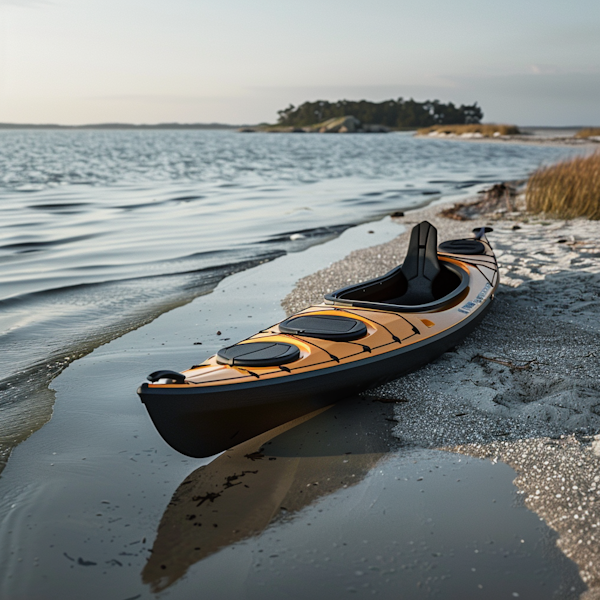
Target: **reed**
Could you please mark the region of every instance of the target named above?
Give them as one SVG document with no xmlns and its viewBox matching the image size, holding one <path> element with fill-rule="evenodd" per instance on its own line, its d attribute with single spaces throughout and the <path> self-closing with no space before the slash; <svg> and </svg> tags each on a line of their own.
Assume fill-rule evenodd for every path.
<svg viewBox="0 0 600 600">
<path fill-rule="evenodd" d="M 575 135 L 576 138 L 600 137 L 600 128 L 586 128 L 579 130 Z"/>
<path fill-rule="evenodd" d="M 528 181 L 526 192 L 526 204 L 528 212 L 537 213 L 545 213 L 552 216 L 569 219 L 577 217 L 585 217 L 596 220 L 600 219 L 600 150 L 590 155 L 577 157 L 549 166 L 543 167 L 534 172 Z"/>
<path fill-rule="evenodd" d="M 462 135 L 479 134 L 483 137 L 495 137 L 507 135 L 517 135 L 521 133 L 516 125 L 496 124 L 462 124 L 460 125 L 437 125 L 417 130 L 417 135 L 429 135 L 434 133 L 438 135 Z"/>
</svg>

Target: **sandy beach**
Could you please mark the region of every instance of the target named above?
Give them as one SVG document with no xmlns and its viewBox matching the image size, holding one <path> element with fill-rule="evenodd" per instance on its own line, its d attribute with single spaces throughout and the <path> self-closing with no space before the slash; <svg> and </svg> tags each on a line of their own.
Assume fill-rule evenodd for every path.
<svg viewBox="0 0 600 600">
<path fill-rule="evenodd" d="M 522 128 L 522 132 L 518 134 L 491 136 L 484 136 L 470 133 L 462 134 L 445 134 L 433 133 L 425 135 L 418 134 L 417 137 L 457 141 L 472 143 L 528 144 L 559 146 L 567 146 L 584 148 L 593 150 L 599 147 L 600 141 L 597 137 L 581 138 L 575 137 L 576 129 L 569 129 L 535 128 Z"/>
</svg>

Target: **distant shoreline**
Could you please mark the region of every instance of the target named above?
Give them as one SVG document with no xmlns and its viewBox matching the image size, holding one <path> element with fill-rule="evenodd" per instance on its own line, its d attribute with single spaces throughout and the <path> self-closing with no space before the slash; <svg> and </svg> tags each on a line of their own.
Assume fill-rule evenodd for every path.
<svg viewBox="0 0 600 600">
<path fill-rule="evenodd" d="M 170 123 L 148 124 L 110 123 L 75 125 L 43 124 L 24 124 L 0 123 L 0 129 L 124 129 L 128 130 L 157 129 L 237 129 L 241 127 L 249 127 L 246 125 L 236 125 L 217 123 Z"/>
</svg>

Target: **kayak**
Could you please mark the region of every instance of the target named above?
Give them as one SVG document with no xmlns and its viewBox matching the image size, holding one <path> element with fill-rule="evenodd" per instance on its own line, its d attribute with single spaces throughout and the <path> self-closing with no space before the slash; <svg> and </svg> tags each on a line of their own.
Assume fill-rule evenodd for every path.
<svg viewBox="0 0 600 600">
<path fill-rule="evenodd" d="M 485 227 L 475 229 L 473 238 L 444 241 L 438 247 L 436 227 L 425 221 L 413 227 L 406 257 L 402 264 L 381 277 L 342 288 L 326 295 L 323 304 L 312 306 L 242 341 L 224 348 L 203 362 L 183 371 L 160 370 L 150 374 L 137 391 L 159 433 L 168 444 L 180 453 L 194 457 L 211 456 L 278 426 L 349 396 L 397 378 L 422 366 L 453 347 L 472 331 L 489 309 L 499 282 L 497 261 L 486 236 L 492 229 Z"/>
</svg>

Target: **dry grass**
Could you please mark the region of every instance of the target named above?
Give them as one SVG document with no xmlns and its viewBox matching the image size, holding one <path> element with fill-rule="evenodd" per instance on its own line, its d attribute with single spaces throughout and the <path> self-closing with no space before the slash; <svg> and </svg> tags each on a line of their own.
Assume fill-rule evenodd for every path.
<svg viewBox="0 0 600 600">
<path fill-rule="evenodd" d="M 579 138 L 600 137 L 600 128 L 586 128 L 578 131 L 575 135 L 575 137 Z"/>
<path fill-rule="evenodd" d="M 417 131 L 417 135 L 429 135 L 433 133 L 450 135 L 479 134 L 483 137 L 489 137 L 509 135 L 516 135 L 520 133 L 518 127 L 514 125 L 498 124 L 465 124 L 463 125 L 438 125 L 420 129 Z"/>
<path fill-rule="evenodd" d="M 529 179 L 526 191 L 526 202 L 527 210 L 534 213 L 543 213 L 562 218 L 586 217 L 590 219 L 600 219 L 600 150 L 590 155 L 582 157 L 577 157 L 551 166 L 539 168 Z"/>
</svg>

